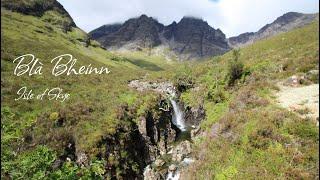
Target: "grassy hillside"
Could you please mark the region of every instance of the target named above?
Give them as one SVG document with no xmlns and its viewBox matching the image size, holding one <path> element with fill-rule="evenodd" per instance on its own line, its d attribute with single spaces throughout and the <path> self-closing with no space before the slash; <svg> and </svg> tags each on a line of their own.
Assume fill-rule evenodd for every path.
<svg viewBox="0 0 320 180">
<path fill-rule="evenodd" d="M 185 179 L 298 179 L 314 179 L 318 178 L 319 160 L 318 154 L 319 136 L 318 129 L 311 120 L 302 119 L 295 114 L 281 108 L 276 104 L 273 92 L 277 91 L 276 83 L 294 74 L 307 72 L 314 69 L 319 69 L 319 26 L 317 22 L 302 28 L 261 41 L 240 50 L 239 60 L 235 64 L 233 52 L 217 57 L 201 61 L 182 62 L 168 61 L 163 57 L 137 52 L 112 53 L 101 48 L 97 42 L 88 40 L 88 36 L 74 25 L 65 30 L 64 22 L 66 17 L 53 9 L 36 16 L 13 12 L 3 9 L 1 13 L 2 20 L 1 27 L 2 34 L 1 79 L 2 94 L 1 117 L 1 145 L 2 178 L 7 179 L 45 179 L 97 179 L 110 178 L 108 172 L 110 167 L 116 167 L 114 176 L 120 179 L 134 173 L 141 174 L 142 168 L 131 156 L 130 151 L 136 147 L 131 138 L 131 132 L 136 132 L 138 117 L 142 114 L 152 110 L 161 97 L 151 92 L 138 92 L 127 87 L 128 81 L 144 77 L 146 81 L 172 81 L 182 93 L 180 99 L 189 107 L 205 106 L 206 118 L 201 124 L 202 136 L 194 141 L 194 154 L 197 160 L 185 173 Z M 78 59 L 77 67 L 90 64 L 95 67 L 107 66 L 112 73 L 104 75 L 75 75 L 54 77 L 50 73 L 52 66 L 50 62 L 52 58 L 68 52 Z M 38 93 L 48 88 L 61 87 L 63 91 L 71 94 L 71 99 L 65 102 L 24 100 L 15 101 L 16 93 L 24 85 Z M 45 64 L 42 75 L 14 77 L 13 71 L 16 64 L 12 63 L 15 58 L 31 52 Z M 89 165 L 84 167 L 77 166 L 74 158 L 57 168 L 55 164 L 60 157 L 72 157 L 75 151 L 88 153 L 90 160 Z M 101 144 L 108 143 L 107 139 L 115 139 L 121 149 L 119 159 L 101 159 L 107 148 Z M 231 82 L 232 77 L 229 69 L 242 68 L 241 75 Z"/>
<path fill-rule="evenodd" d="M 129 80 L 140 78 L 148 74 L 150 78 L 160 77 L 160 72 L 171 68 L 174 64 L 173 62 L 161 61 L 156 57 L 141 54 L 128 56 L 111 54 L 100 47 L 97 42 L 91 41 L 89 45 L 85 44 L 87 35 L 81 30 L 73 26 L 70 31 L 64 32 L 60 25 L 47 20 L 48 16 L 44 15 L 40 17 L 28 15 L 2 10 L 1 15 L 2 19 L 1 28 L 2 33 L 1 66 L 2 105 L 1 109 L 2 125 L 2 176 L 21 177 L 33 171 L 21 168 L 27 168 L 25 164 L 20 164 L 21 158 L 26 158 L 37 152 L 39 145 L 46 145 L 45 148 L 50 148 L 49 152 L 59 156 L 65 154 L 65 148 L 70 142 L 74 142 L 77 150 L 85 151 L 93 157 L 104 150 L 97 147 L 97 143 L 104 137 L 111 136 L 121 127 L 125 127 L 127 122 L 118 119 L 119 110 L 121 106 L 128 104 L 138 109 L 147 102 L 157 97 L 151 93 L 139 93 L 128 88 L 127 84 Z M 90 64 L 94 67 L 108 67 L 112 73 L 100 75 L 75 75 L 54 77 L 50 72 L 54 65 L 49 62 L 55 57 L 66 53 L 71 54 L 78 60 L 76 67 Z M 14 101 L 17 96 L 17 91 L 24 86 L 32 90 L 36 94 L 41 93 L 47 88 L 61 87 L 64 93 L 71 93 L 71 98 L 64 102 L 44 100 L 43 101 L 31 100 Z M 43 64 L 43 74 L 30 76 L 24 75 L 18 77 L 13 74 L 15 65 L 13 61 L 16 57 L 30 53 L 34 54 Z M 62 121 L 63 125 L 57 125 L 58 121 Z"/>
<path fill-rule="evenodd" d="M 261 41 L 240 50 L 239 61 L 244 64 L 243 72 L 241 77 L 232 88 L 227 85 L 228 70 L 229 64 L 233 58 L 232 52 L 200 64 L 192 72 L 198 77 L 196 83 L 200 88 L 201 92 L 187 91 L 182 96 L 185 102 L 192 104 L 204 102 L 207 115 L 206 120 L 201 124 L 204 131 L 204 136 L 196 140 L 196 150 L 195 155 L 199 160 L 187 170 L 184 178 L 189 179 L 296 179 L 315 179 L 319 176 L 318 172 L 319 168 L 319 137 L 318 128 L 312 120 L 302 119 L 295 114 L 279 107 L 276 103 L 274 93 L 278 90 L 277 83 L 292 75 L 307 72 L 314 69 L 319 69 L 319 22 L 315 22 L 308 26 Z M 318 78 L 313 81 L 318 83 Z"/>
</svg>

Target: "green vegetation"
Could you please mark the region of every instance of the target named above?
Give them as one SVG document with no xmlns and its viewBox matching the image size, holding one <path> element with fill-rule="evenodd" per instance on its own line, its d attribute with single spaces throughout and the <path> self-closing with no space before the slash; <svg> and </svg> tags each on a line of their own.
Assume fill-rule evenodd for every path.
<svg viewBox="0 0 320 180">
<path fill-rule="evenodd" d="M 199 65 L 195 68 L 198 72 L 198 84 L 194 85 L 208 88 L 203 92 L 210 91 L 210 84 L 216 84 L 210 79 L 214 79 L 220 89 L 224 89 L 224 94 L 228 94 L 227 98 L 218 98 L 212 102 L 211 94 L 209 99 L 205 94 L 191 93 L 187 95 L 196 99 L 202 98 L 205 103 L 206 112 L 207 116 L 201 127 L 208 133 L 196 141 L 196 156 L 199 160 L 189 168 L 186 177 L 197 177 L 197 179 L 242 179 L 313 179 L 319 176 L 318 172 L 319 168 L 319 130 L 312 121 L 302 119 L 295 114 L 280 108 L 276 105 L 272 92 L 277 90 L 276 83 L 294 74 L 306 72 L 318 68 L 319 51 L 318 47 L 319 32 L 319 24 L 316 22 L 308 26 L 261 41 L 241 49 L 239 57 L 239 51 L 234 51 Z M 230 80 L 240 80 L 228 88 Z M 211 77 L 207 77 L 218 72 L 223 75 Z M 229 64 L 229 62 L 240 62 L 244 65 Z M 219 91 L 213 95 L 221 96 Z"/>
<path fill-rule="evenodd" d="M 45 12 L 42 17 L 31 16 L 4 10 L 1 15 L 2 19 L 2 47 L 1 52 L 2 96 L 1 119 L 2 136 L 1 140 L 2 146 L 1 156 L 3 164 L 2 170 L 2 176 L 21 177 L 27 176 L 31 178 L 34 173 L 37 177 L 47 173 L 48 169 L 40 169 L 36 172 L 25 172 L 24 165 L 17 163 L 37 152 L 38 145 L 47 145 L 48 151 L 59 157 L 71 154 L 64 148 L 70 143 L 76 145 L 75 149 L 86 152 L 92 160 L 98 154 L 104 152 L 104 148 L 97 145 L 104 137 L 113 136 L 116 131 L 124 126 L 127 120 L 118 119 L 119 107 L 125 103 L 136 109 L 148 109 L 151 103 L 145 102 L 154 99 L 155 95 L 151 93 L 140 93 L 128 88 L 127 83 L 133 79 L 145 78 L 166 80 L 162 74 L 165 69 L 171 69 L 175 63 L 163 61 L 158 57 L 141 54 L 113 54 L 101 48 L 96 41 L 85 44 L 87 36 L 82 30 L 73 27 L 67 32 L 63 31 L 60 25 L 55 23 L 60 20 L 51 15 L 57 12 Z M 105 75 L 72 75 L 67 78 L 63 76 L 54 77 L 50 74 L 53 66 L 50 62 L 54 57 L 67 53 L 72 54 L 78 61 L 76 67 L 90 64 L 94 67 L 106 66 L 110 69 L 112 73 Z M 17 97 L 16 93 L 23 85 L 32 90 L 36 94 L 41 93 L 47 88 L 61 87 L 63 91 L 71 94 L 71 98 L 67 102 L 26 100 L 14 101 Z M 44 64 L 42 75 L 14 77 L 13 71 L 16 64 L 12 63 L 15 58 L 26 53 L 33 53 Z M 65 165 L 54 174 L 59 174 L 69 173 L 71 177 L 79 174 L 73 162 L 69 165 Z M 119 59 L 125 59 L 125 61 L 114 61 L 115 57 Z M 119 168 L 119 176 L 123 173 Z M 169 77 L 171 73 L 164 73 Z M 49 14 L 51 19 L 47 19 Z M 39 164 L 43 162 L 34 162 Z"/>
<path fill-rule="evenodd" d="M 240 50 L 238 49 L 232 51 L 233 53 L 234 58 L 233 59 L 230 63 L 229 61 L 228 78 L 228 85 L 234 85 L 235 81 L 241 78 L 243 74 L 243 63 L 239 62 Z"/>
<path fill-rule="evenodd" d="M 134 160 L 134 154 L 130 152 L 136 145 L 133 140 L 136 136 L 136 125 L 140 117 L 150 112 L 157 115 L 155 108 L 159 101 L 159 96 L 151 92 L 140 92 L 130 89 L 127 85 L 130 80 L 143 78 L 147 81 L 172 81 L 181 93 L 181 99 L 186 106 L 195 107 L 203 106 L 206 112 L 206 116 L 200 126 L 205 136 L 195 140 L 195 154 L 198 160 L 188 169 L 190 173 L 185 175 L 194 179 L 266 179 L 314 179 L 318 177 L 319 161 L 319 136 L 318 129 L 312 122 L 302 119 L 296 115 L 278 107 L 271 93 L 277 90 L 275 83 L 297 73 L 304 73 L 318 68 L 319 50 L 319 24 L 316 22 L 308 26 L 261 41 L 242 49 L 233 51 L 221 56 L 198 62 L 184 62 L 168 61 L 163 57 L 141 52 L 132 52 L 112 53 L 101 48 L 98 42 L 90 40 L 83 31 L 70 25 L 69 19 L 54 8 L 45 9 L 44 13 L 34 16 L 2 10 L 1 71 L 2 76 L 1 141 L 2 177 L 17 179 L 99 179 L 115 177 L 120 179 L 131 173 L 141 174 L 143 167 Z M 58 55 L 70 53 L 79 60 L 75 67 L 91 64 L 96 67 L 107 66 L 112 72 L 107 75 L 88 75 L 61 77 L 54 77 L 49 73 L 52 67 L 50 60 Z M 33 89 L 36 94 L 48 88 L 59 87 L 71 94 L 71 99 L 62 103 L 54 101 L 14 101 L 17 92 L 23 85 Z M 45 64 L 42 76 L 13 76 L 13 70 L 15 66 L 12 62 L 15 58 L 26 53 L 32 53 Z M 89 154 L 89 165 L 81 167 L 75 163 L 75 150 Z M 102 156 L 109 152 L 106 145 L 114 146 L 121 149 L 119 158 L 114 155 L 108 157 Z M 58 159 L 71 158 L 58 164 Z M 25 5 L 32 8 L 35 4 Z M 116 143 L 110 139 L 117 139 Z"/>
</svg>

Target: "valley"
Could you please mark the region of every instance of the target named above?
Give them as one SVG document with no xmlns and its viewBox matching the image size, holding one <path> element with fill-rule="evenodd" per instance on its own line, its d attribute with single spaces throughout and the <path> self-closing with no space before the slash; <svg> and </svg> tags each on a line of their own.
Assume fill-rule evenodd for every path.
<svg viewBox="0 0 320 180">
<path fill-rule="evenodd" d="M 299 94 L 313 94 L 319 83 L 319 17 L 303 25 L 254 42 L 238 49 L 231 49 L 222 30 L 212 28 L 204 20 L 185 16 L 180 22 L 165 26 L 145 14 L 124 23 L 103 26 L 88 34 L 77 27 L 71 17 L 57 1 L 53 0 L 36 2 L 46 4 L 41 7 L 31 1 L 11 1 L 3 0 L 1 16 L 2 20 L 1 57 L 1 178 L 7 179 L 171 179 L 317 179 L 319 175 L 319 135 L 318 118 L 315 112 L 310 119 L 309 111 L 300 110 L 294 111 L 280 105 L 296 100 L 296 95 L 302 98 Z M 30 53 L 41 60 L 42 68 L 35 70 L 32 76 L 27 76 L 32 65 L 27 63 L 14 71 L 17 65 L 13 60 L 26 53 Z M 57 100 L 35 100 L 36 96 L 54 87 L 58 88 L 50 97 Z M 21 86 L 27 88 L 20 91 L 21 100 L 14 101 Z M 71 54 L 68 60 L 62 62 L 61 54 Z M 68 98 L 63 100 L 59 94 L 68 93 Z M 297 87 L 302 88 L 297 91 L 289 89 Z M 106 67 L 102 70 L 89 68 Z M 285 92 L 282 85 L 288 88 Z M 286 96 L 289 92 L 291 100 Z"/>
</svg>

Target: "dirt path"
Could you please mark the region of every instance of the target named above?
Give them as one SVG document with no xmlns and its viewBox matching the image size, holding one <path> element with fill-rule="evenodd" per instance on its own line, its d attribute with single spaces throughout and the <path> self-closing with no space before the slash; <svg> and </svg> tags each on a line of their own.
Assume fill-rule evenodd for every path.
<svg viewBox="0 0 320 180">
<path fill-rule="evenodd" d="M 319 117 L 319 84 L 312 84 L 314 85 L 296 87 L 286 86 L 280 85 L 280 91 L 276 94 L 277 98 L 278 101 L 281 106 L 288 109 L 288 110 L 296 112 L 300 115 L 305 118 L 308 117 L 312 119 L 319 125 L 318 119 Z"/>
</svg>

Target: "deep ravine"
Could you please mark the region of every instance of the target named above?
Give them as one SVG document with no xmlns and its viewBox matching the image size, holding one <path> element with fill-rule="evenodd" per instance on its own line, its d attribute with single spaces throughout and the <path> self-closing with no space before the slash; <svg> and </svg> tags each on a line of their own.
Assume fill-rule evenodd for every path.
<svg viewBox="0 0 320 180">
<path fill-rule="evenodd" d="M 199 120 L 199 112 L 203 111 L 198 111 L 194 114 L 190 108 L 186 109 L 182 102 L 179 99 L 179 93 L 176 89 L 171 83 L 167 82 L 158 83 L 148 82 L 138 80 L 134 80 L 129 83 L 129 87 L 134 88 L 139 91 L 144 91 L 151 90 L 159 93 L 162 95 L 163 99 L 167 99 L 167 103 L 169 103 L 171 107 L 169 109 L 165 109 L 159 108 L 158 111 L 163 112 L 169 113 L 171 118 L 167 122 L 170 127 L 175 131 L 174 136 L 175 137 L 173 141 L 165 141 L 165 149 L 162 148 L 161 141 L 159 142 L 153 141 L 153 147 L 160 151 L 160 154 L 156 155 L 146 166 L 144 169 L 143 176 L 145 180 L 163 179 L 170 180 L 176 180 L 180 179 L 181 174 L 180 173 L 182 168 L 183 168 L 194 162 L 191 155 L 192 151 L 192 145 L 191 141 L 190 132 L 200 124 L 196 124 L 192 123 Z M 148 140 L 151 134 L 152 138 L 158 132 L 151 133 L 156 126 L 154 123 L 152 123 L 152 126 L 146 126 L 148 132 L 146 137 Z M 156 122 L 157 120 L 147 117 L 145 121 L 146 124 L 150 124 L 152 122 Z M 160 140 L 162 137 L 162 133 L 158 134 Z M 189 121 L 187 123 L 187 117 Z"/>
</svg>

